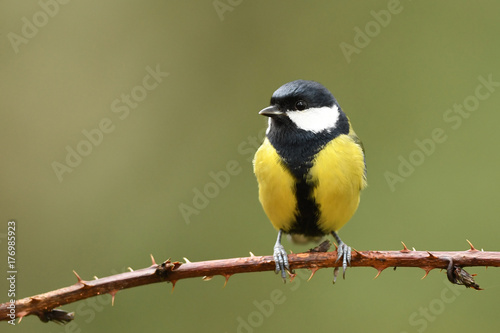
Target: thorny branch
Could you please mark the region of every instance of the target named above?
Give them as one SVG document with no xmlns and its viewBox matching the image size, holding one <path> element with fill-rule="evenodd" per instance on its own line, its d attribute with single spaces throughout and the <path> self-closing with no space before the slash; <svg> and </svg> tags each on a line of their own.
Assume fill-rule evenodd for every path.
<svg viewBox="0 0 500 333">
<path fill-rule="evenodd" d="M 78 281 L 74 285 L 45 293 L 29 297 L 15 301 L 14 306 L 9 301 L 0 305 L 0 320 L 12 320 L 30 315 L 36 315 L 44 322 L 54 321 L 60 323 L 66 323 L 74 319 L 74 314 L 62 310 L 54 309 L 60 306 L 103 294 L 111 294 L 114 302 L 115 294 L 121 290 L 148 284 L 163 282 L 171 282 L 174 288 L 177 281 L 188 278 L 202 277 L 205 281 L 216 275 L 224 275 L 226 284 L 230 276 L 240 273 L 271 271 L 276 267 L 272 256 L 255 256 L 251 253 L 251 257 L 215 260 L 199 262 L 190 262 L 185 258 L 185 263 L 166 261 L 158 265 L 152 256 L 152 265 L 146 268 L 88 281 L 84 280 L 74 271 Z M 448 278 L 453 283 L 480 290 L 472 276 L 461 268 L 467 266 L 487 266 L 500 267 L 500 252 L 488 252 L 476 250 L 469 241 L 470 249 L 466 251 L 442 252 L 419 251 L 409 250 L 403 242 L 404 250 L 396 251 L 353 251 L 351 267 L 373 267 L 378 271 L 377 276 L 385 269 L 389 267 L 419 267 L 425 271 L 424 277 L 433 269 L 446 269 Z M 307 252 L 289 255 L 289 261 L 291 269 L 311 269 L 311 278 L 319 268 L 334 267 L 338 268 L 342 263 L 336 261 L 337 252 L 325 252 L 330 248 L 330 243 L 324 242 L 318 247 Z M 295 276 L 292 270 L 289 274 L 291 281 Z"/>
</svg>

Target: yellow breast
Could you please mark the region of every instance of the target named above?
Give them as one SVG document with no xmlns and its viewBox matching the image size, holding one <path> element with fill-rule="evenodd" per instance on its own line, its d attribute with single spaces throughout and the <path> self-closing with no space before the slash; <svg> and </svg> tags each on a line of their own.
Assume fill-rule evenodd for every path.
<svg viewBox="0 0 500 333">
<path fill-rule="evenodd" d="M 259 186 L 259 199 L 266 214 L 275 228 L 278 230 L 282 229 L 286 231 L 294 220 L 297 207 L 295 195 L 295 181 L 293 177 L 283 164 L 278 154 L 267 138 L 256 153 L 254 160 L 254 170 Z"/>
<path fill-rule="evenodd" d="M 326 232 L 337 231 L 350 219 L 355 212 L 359 204 L 361 190 L 366 187 L 364 156 L 362 149 L 354 140 L 355 136 L 340 135 L 325 146 L 317 155 L 309 172 L 312 182 L 317 184 L 313 192 L 313 196 L 319 208 L 320 216 L 318 222 L 319 227 Z"/>
</svg>

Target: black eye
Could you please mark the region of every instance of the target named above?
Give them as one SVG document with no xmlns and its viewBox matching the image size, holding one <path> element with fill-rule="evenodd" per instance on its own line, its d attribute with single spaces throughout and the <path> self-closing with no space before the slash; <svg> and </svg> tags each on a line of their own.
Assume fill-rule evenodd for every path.
<svg viewBox="0 0 500 333">
<path fill-rule="evenodd" d="M 301 111 L 305 110 L 307 107 L 307 103 L 305 101 L 301 100 L 300 100 L 296 102 L 295 106 L 296 110 Z"/>
</svg>

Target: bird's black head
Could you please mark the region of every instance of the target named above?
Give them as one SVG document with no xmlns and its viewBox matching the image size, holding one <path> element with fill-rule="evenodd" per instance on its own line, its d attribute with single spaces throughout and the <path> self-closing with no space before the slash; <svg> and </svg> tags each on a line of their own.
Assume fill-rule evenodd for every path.
<svg viewBox="0 0 500 333">
<path fill-rule="evenodd" d="M 270 117 L 268 132 L 275 131 L 279 131 L 279 135 L 294 131 L 314 133 L 331 132 L 341 125 L 344 132 L 347 120 L 334 97 L 329 90 L 319 83 L 313 81 L 297 80 L 285 84 L 276 90 L 272 96 L 270 106 L 260 111 L 259 114 Z"/>
<path fill-rule="evenodd" d="M 309 108 L 331 107 L 336 103 L 335 99 L 328 89 L 319 83 L 314 81 L 296 80 L 285 84 L 275 91 L 271 99 L 271 105 L 276 106 L 282 111 L 302 111 Z"/>
</svg>

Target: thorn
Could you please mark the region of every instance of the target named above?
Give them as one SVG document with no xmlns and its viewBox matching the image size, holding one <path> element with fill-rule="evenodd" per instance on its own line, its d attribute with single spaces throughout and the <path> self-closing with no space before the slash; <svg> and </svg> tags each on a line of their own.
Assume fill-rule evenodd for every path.
<svg viewBox="0 0 500 333">
<path fill-rule="evenodd" d="M 381 273 L 385 268 L 378 268 L 377 270 L 378 272 L 376 276 L 375 275 L 374 279 L 377 279 Z"/>
<path fill-rule="evenodd" d="M 79 276 L 75 270 L 73 270 L 74 275 L 77 277 L 79 283 L 83 282 L 82 281 L 81 277 Z"/>
<path fill-rule="evenodd" d="M 403 241 L 401 241 L 402 244 L 404 248 L 402 249 L 404 250 L 399 251 L 405 253 L 410 252 L 409 250 Z"/>
<path fill-rule="evenodd" d="M 310 267 L 311 274 L 307 281 L 310 281 L 315 274 L 319 269 L 318 267 L 312 267 L 311 269 Z"/>
<path fill-rule="evenodd" d="M 292 250 L 290 250 L 290 254 L 294 254 Z"/>
<path fill-rule="evenodd" d="M 98 277 L 94 275 L 93 278 L 96 280 L 98 280 Z"/>
<path fill-rule="evenodd" d="M 416 251 L 415 247 L 412 247 L 412 250 L 415 251 Z"/>
<path fill-rule="evenodd" d="M 187 263 L 191 263 L 192 262 L 185 257 L 183 257 L 183 258 L 186 264 Z"/>
<path fill-rule="evenodd" d="M 432 252 L 427 251 L 426 251 L 429 255 L 429 257 L 434 258 L 438 258 L 431 253 Z"/>
<path fill-rule="evenodd" d="M 209 281 L 214 277 L 212 276 L 203 276 L 202 279 L 204 281 Z"/>
<path fill-rule="evenodd" d="M 85 285 L 85 283 L 77 273 L 74 269 L 73 272 L 77 278 L 78 279 L 78 283 L 80 283 L 84 285 Z"/>
<path fill-rule="evenodd" d="M 432 269 L 433 268 L 423 268 L 425 271 L 425 275 L 420 279 L 422 280 L 426 278 L 429 273 Z"/>
<path fill-rule="evenodd" d="M 112 306 L 114 306 L 115 296 L 117 294 L 118 290 L 113 290 L 108 293 L 112 296 Z"/>
<path fill-rule="evenodd" d="M 171 294 L 173 294 L 175 287 L 175 286 L 177 282 L 177 280 L 173 280 L 171 281 L 172 285 Z"/>
<path fill-rule="evenodd" d="M 359 251 L 353 248 L 351 249 L 358 255 L 363 258 L 364 258 L 368 257 Z"/>
<path fill-rule="evenodd" d="M 182 264 L 181 262 L 177 261 L 176 261 L 172 263 L 172 270 L 178 269 Z"/>
<path fill-rule="evenodd" d="M 475 249 L 475 248 L 470 241 L 466 239 L 466 240 L 470 246 L 470 250 L 468 251 L 477 251 L 477 249 Z"/>
<path fill-rule="evenodd" d="M 22 320 L 24 317 L 25 316 L 19 316 L 18 324 L 20 324 Z"/>
<path fill-rule="evenodd" d="M 296 273 L 292 273 L 288 272 L 290 278 L 290 282 L 294 282 L 293 281 L 297 274 Z"/>
<path fill-rule="evenodd" d="M 255 255 L 250 251 L 249 253 L 251 257 L 255 257 Z"/>
<path fill-rule="evenodd" d="M 156 263 L 154 258 L 152 254 L 150 254 L 151 259 L 152 263 L 151 267 L 152 266 L 157 266 L 157 263 Z"/>
<path fill-rule="evenodd" d="M 231 274 L 222 274 L 225 278 L 225 279 L 224 283 L 223 288 L 225 288 L 229 279 L 231 276 Z"/>
<path fill-rule="evenodd" d="M 30 303 L 37 303 L 41 301 L 37 296 L 32 296 L 34 297 L 30 297 Z"/>
<path fill-rule="evenodd" d="M 131 272 L 135 271 L 130 267 L 126 268 Z"/>
</svg>

